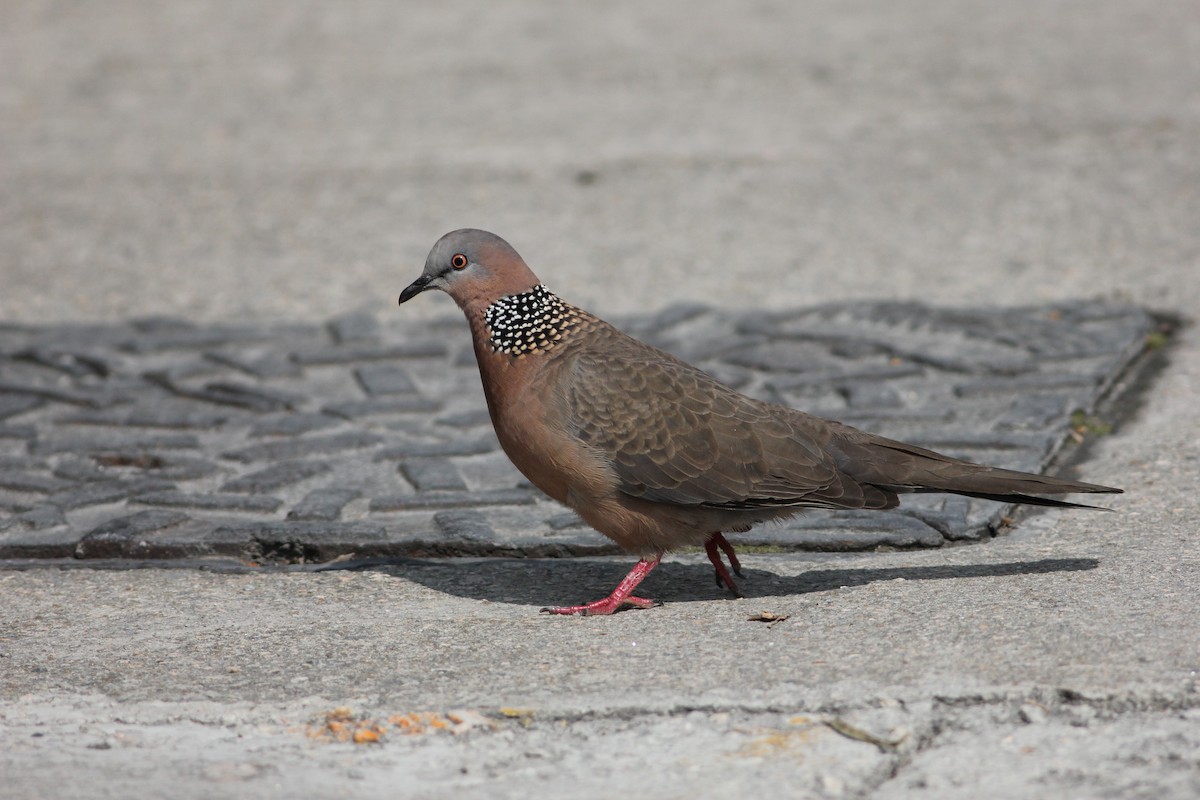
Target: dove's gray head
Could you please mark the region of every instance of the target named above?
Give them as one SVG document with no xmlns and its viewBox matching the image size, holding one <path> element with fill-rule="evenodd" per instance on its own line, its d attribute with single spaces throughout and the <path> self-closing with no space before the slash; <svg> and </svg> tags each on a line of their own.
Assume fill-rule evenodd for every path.
<svg viewBox="0 0 1200 800">
<path fill-rule="evenodd" d="M 403 303 L 428 289 L 439 289 L 446 292 L 464 309 L 488 306 L 499 298 L 527 291 L 538 285 L 539 281 L 516 251 L 504 240 L 492 233 L 475 229 L 460 229 L 446 234 L 436 243 L 428 255 L 423 274 L 400 294 L 399 302 Z"/>
</svg>

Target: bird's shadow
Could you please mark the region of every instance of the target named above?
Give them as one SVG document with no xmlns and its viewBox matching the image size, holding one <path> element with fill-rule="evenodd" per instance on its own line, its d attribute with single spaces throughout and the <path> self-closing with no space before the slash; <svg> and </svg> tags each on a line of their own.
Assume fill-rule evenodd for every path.
<svg viewBox="0 0 1200 800">
<path fill-rule="evenodd" d="M 568 604 L 598 599 L 610 593 L 634 562 L 600 558 L 560 559 L 429 559 L 403 558 L 325 565 L 322 570 L 371 570 L 411 580 L 438 591 L 470 599 L 514 604 L 544 606 Z M 1090 558 L 1065 558 L 988 564 L 913 566 L 877 568 L 816 568 L 797 575 L 782 575 L 763 569 L 743 569 L 746 578 L 738 580 L 743 595 L 750 599 L 808 594 L 898 579 L 914 581 L 956 579 L 1093 570 L 1100 562 Z M 659 566 L 640 587 L 637 594 L 668 602 L 677 602 L 728 599 L 731 595 L 716 583 L 711 565 L 667 562 Z"/>
</svg>

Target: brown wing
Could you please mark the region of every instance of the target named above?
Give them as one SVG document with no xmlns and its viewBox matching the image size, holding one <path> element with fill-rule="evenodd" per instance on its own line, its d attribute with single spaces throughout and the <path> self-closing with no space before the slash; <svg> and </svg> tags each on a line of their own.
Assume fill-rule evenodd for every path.
<svg viewBox="0 0 1200 800">
<path fill-rule="evenodd" d="M 861 487 L 840 470 L 823 448 L 821 436 L 829 430 L 823 421 L 748 398 L 670 355 L 628 337 L 604 325 L 590 334 L 587 347 L 571 354 L 565 385 L 568 429 L 582 441 L 607 456 L 619 480 L 618 489 L 628 495 L 662 503 L 741 510 L 794 506 L 891 507 L 896 497 L 871 487 Z"/>
</svg>

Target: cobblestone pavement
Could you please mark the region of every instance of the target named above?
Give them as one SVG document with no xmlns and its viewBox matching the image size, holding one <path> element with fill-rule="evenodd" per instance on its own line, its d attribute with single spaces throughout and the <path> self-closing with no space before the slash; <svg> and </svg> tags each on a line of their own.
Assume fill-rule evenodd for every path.
<svg viewBox="0 0 1200 800">
<path fill-rule="evenodd" d="M 0 796 L 18 798 L 592 798 L 1063 799 L 1200 797 L 1200 329 L 1189 323 L 1200 303 L 1200 5 L 1191 0 L 644 3 L 209 2 L 9 0 L 0 19 Z M 776 547 L 744 550 L 745 599 L 721 591 L 702 552 L 672 553 L 645 583 L 661 608 L 600 618 L 550 617 L 537 609 L 607 593 L 631 565 L 603 538 L 529 490 L 493 446 L 462 319 L 446 296 L 394 306 L 440 234 L 468 225 L 510 240 L 557 293 L 683 354 L 750 392 L 982 460 L 1077 474 L 1127 491 L 1102 500 L 1114 513 L 1032 510 L 980 546 L 890 547 L 834 553 L 777 549 L 926 541 L 981 534 L 1005 508 L 904 503 L 904 513 L 818 517 L 750 534 Z M 1181 319 L 1167 346 L 1137 357 L 1150 322 L 1136 307 Z M 1070 416 L 1107 392 L 1095 412 L 1115 429 Z M 676 303 L 716 305 L 622 320 Z M 494 557 L 518 552 L 580 555 L 553 559 Z M 1098 432 L 1076 449 L 1067 427 Z M 467 553 L 445 558 L 343 554 Z"/>
<path fill-rule="evenodd" d="M 372 315 L 356 313 L 319 325 L 194 325 L 171 318 L 92 326 L 7 326 L 0 335 L 0 558 L 154 559 L 228 557 L 255 563 L 313 563 L 354 556 L 445 555 L 567 556 L 617 552 L 612 544 L 525 482 L 500 451 L 487 416 L 462 318 L 382 324 Z M 1142 350 L 1155 320 L 1138 309 L 1097 303 L 997 311 L 953 311 L 914 304 L 851 303 L 772 313 L 727 313 L 700 306 L 674 306 L 657 315 L 624 320 L 624 328 L 696 363 L 744 392 L 964 457 L 1022 470 L 1041 470 L 1053 458 L 1072 430 L 1072 413 L 1090 415 L 1118 376 Z M 982 537 L 998 526 L 1007 509 L 990 502 L 928 495 L 907 499 L 900 513 L 816 512 L 739 537 L 744 544 L 822 550 L 926 546 Z"/>
</svg>

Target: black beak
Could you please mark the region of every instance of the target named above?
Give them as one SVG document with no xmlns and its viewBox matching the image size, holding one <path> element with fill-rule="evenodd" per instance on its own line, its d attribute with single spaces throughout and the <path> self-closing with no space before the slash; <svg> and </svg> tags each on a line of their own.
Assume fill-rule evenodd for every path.
<svg viewBox="0 0 1200 800">
<path fill-rule="evenodd" d="M 432 281 L 432 275 L 422 274 L 419 278 L 402 291 L 399 297 L 398 303 L 402 304 L 419 294 L 428 288 L 428 284 Z"/>
</svg>

